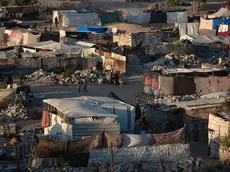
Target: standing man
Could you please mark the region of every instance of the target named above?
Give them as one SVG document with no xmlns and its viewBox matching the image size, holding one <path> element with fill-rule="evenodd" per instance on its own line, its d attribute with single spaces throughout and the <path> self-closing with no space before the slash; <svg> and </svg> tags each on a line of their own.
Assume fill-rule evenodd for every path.
<svg viewBox="0 0 230 172">
<path fill-rule="evenodd" d="M 14 87 L 13 86 L 13 81 L 12 77 L 9 77 L 9 75 L 6 81 L 7 89 Z"/>
<path fill-rule="evenodd" d="M 79 81 L 78 84 L 78 91 L 80 94 L 81 90 L 81 81 Z"/>
<path fill-rule="evenodd" d="M 83 84 L 83 93 L 85 92 L 89 92 L 87 90 L 87 83 L 84 79 Z"/>
<path fill-rule="evenodd" d="M 142 118 L 141 109 L 139 105 L 139 95 L 137 94 L 135 98 L 136 100 L 135 113 L 135 122 L 140 119 Z"/>
<path fill-rule="evenodd" d="M 58 27 L 58 19 L 59 18 L 55 17 L 55 25 L 57 29 Z"/>
</svg>

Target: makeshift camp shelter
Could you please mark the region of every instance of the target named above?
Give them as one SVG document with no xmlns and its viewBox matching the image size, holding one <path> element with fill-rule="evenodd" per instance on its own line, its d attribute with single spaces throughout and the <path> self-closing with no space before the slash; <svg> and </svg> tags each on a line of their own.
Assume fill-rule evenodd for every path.
<svg viewBox="0 0 230 172">
<path fill-rule="evenodd" d="M 128 11 L 126 18 L 127 22 L 129 23 L 142 24 L 146 24 L 150 23 L 151 15 L 151 13 L 148 13 L 140 11 Z"/>
<path fill-rule="evenodd" d="M 118 100 L 112 98 L 102 97 L 76 97 L 78 98 L 54 99 L 48 99 L 44 100 L 44 110 L 43 114 L 42 125 L 44 128 L 45 134 L 56 135 L 57 133 L 61 133 L 64 139 L 75 139 L 96 134 L 103 132 L 110 132 L 118 135 L 121 131 L 130 131 L 134 130 L 134 117 L 135 119 L 134 107 L 127 104 Z"/>
<path fill-rule="evenodd" d="M 188 21 L 188 15 L 187 11 L 175 10 L 171 10 L 167 12 L 166 11 L 167 17 L 167 23 L 187 23 Z"/>
<path fill-rule="evenodd" d="M 14 46 L 23 44 L 36 43 L 40 41 L 41 33 L 37 33 L 30 31 L 32 30 L 15 29 L 6 29 L 4 33 L 8 35 L 8 40 L 7 45 L 10 46 Z"/>
<path fill-rule="evenodd" d="M 86 10 L 84 11 L 68 10 L 64 10 L 56 11 L 57 10 L 53 11 L 53 23 L 55 23 L 55 18 L 57 17 L 59 25 L 59 26 L 66 27 L 84 26 L 101 26 L 101 24 L 99 16 L 97 13 L 91 12 Z"/>
<path fill-rule="evenodd" d="M 65 52 L 73 52 L 77 53 L 81 55 L 82 53 L 82 48 L 78 46 L 68 45 L 53 41 L 43 41 L 45 42 L 41 42 L 30 44 L 28 44 L 22 45 L 24 52 L 28 51 L 33 52 L 44 51 L 48 51 Z"/>
<path fill-rule="evenodd" d="M 223 17 L 224 18 L 228 18 L 230 16 L 230 12 L 228 8 L 227 7 L 225 8 L 222 7 L 220 10 L 213 14 L 209 15 L 208 16 L 209 19 L 218 18 Z"/>
<path fill-rule="evenodd" d="M 199 29 L 205 29 L 212 30 L 213 24 L 213 20 L 211 19 L 212 20 L 202 18 L 201 16 L 200 19 L 200 24 Z"/>
</svg>

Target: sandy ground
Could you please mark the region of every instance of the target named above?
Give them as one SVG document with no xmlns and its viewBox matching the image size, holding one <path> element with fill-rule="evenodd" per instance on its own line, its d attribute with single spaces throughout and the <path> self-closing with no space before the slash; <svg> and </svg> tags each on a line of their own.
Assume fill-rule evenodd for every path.
<svg viewBox="0 0 230 172">
<path fill-rule="evenodd" d="M 89 85 L 88 88 L 88 93 L 79 93 L 78 90 L 77 86 L 54 86 L 40 85 L 32 86 L 31 91 L 37 96 L 41 97 L 42 99 L 53 98 L 66 98 L 70 97 L 89 96 L 108 96 L 109 92 L 112 91 L 119 97 L 124 101 L 131 104 L 135 104 L 135 95 L 138 94 L 142 95 L 143 100 L 146 97 L 142 94 L 144 87 L 144 79 L 142 75 L 139 75 L 137 76 L 128 77 L 124 78 L 125 85 L 121 86 L 111 85 L 107 84 L 101 85 Z"/>
</svg>

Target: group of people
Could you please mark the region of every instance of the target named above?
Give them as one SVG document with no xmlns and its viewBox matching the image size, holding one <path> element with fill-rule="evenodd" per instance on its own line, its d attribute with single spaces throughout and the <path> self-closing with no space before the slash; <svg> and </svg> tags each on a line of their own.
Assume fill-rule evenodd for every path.
<svg viewBox="0 0 230 172">
<path fill-rule="evenodd" d="M 106 72 L 106 79 L 109 84 L 113 84 L 118 85 L 120 84 L 119 80 L 119 76 L 118 72 L 114 73 L 110 70 Z"/>
<path fill-rule="evenodd" d="M 78 87 L 78 91 L 80 94 L 81 91 L 82 86 L 83 88 L 83 93 L 88 92 L 87 87 L 87 83 L 84 79 L 83 81 L 79 81 L 77 85 Z"/>
</svg>

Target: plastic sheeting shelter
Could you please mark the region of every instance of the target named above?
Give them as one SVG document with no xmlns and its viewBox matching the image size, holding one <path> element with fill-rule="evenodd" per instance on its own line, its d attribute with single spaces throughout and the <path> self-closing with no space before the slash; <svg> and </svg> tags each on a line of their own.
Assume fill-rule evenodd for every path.
<svg viewBox="0 0 230 172">
<path fill-rule="evenodd" d="M 213 30 L 217 30 L 219 25 L 222 24 L 230 24 L 230 19 L 213 19 L 212 31 Z"/>
<path fill-rule="evenodd" d="M 127 22 L 129 23 L 142 24 L 146 24 L 150 23 L 151 15 L 151 13 L 148 13 L 140 11 L 128 11 L 126 18 Z"/>
<path fill-rule="evenodd" d="M 76 97 L 78 98 L 56 99 L 46 99 L 42 101 L 56 108 L 62 113 L 70 118 L 74 118 L 76 119 L 92 117 L 117 117 L 117 119 L 120 125 L 121 131 L 128 131 L 130 126 L 131 127 L 132 132 L 134 130 L 135 116 L 135 111 L 134 107 L 118 100 L 112 98 L 104 97 Z M 128 112 L 127 108 L 130 108 L 130 113 L 129 115 Z M 128 116 L 130 115 L 130 119 Z M 130 125 L 129 127 L 128 124 Z"/>
<path fill-rule="evenodd" d="M 101 23 L 99 17 L 97 13 L 62 13 L 62 26 L 65 27 L 83 26 L 101 26 Z"/>
<path fill-rule="evenodd" d="M 228 8 L 227 7 L 225 8 L 222 7 L 220 10 L 215 13 L 211 15 L 208 15 L 208 18 L 212 19 L 213 18 L 225 17 L 226 18 L 230 16 L 230 12 Z"/>
<path fill-rule="evenodd" d="M 84 49 L 78 46 L 72 45 L 68 45 L 53 41 L 46 41 L 44 42 L 40 42 L 31 44 L 27 44 L 23 45 L 23 47 L 28 48 L 38 49 L 43 50 L 53 51 L 68 52 L 73 52 L 77 53 L 82 54 L 83 50 Z"/>
<path fill-rule="evenodd" d="M 200 24 L 199 29 L 205 29 L 212 30 L 213 26 L 213 20 L 207 20 L 201 17 L 200 20 Z"/>
<path fill-rule="evenodd" d="M 115 11 L 113 12 L 108 12 L 104 13 L 101 15 L 100 16 L 101 23 L 104 25 L 104 24 L 118 22 L 122 22 L 123 20 L 122 16 L 119 11 Z"/>
<path fill-rule="evenodd" d="M 188 21 L 188 15 L 187 11 L 176 11 L 174 12 L 169 12 L 165 13 L 167 14 L 167 23 L 187 23 Z"/>
<path fill-rule="evenodd" d="M 183 35 L 185 36 L 181 36 L 180 39 L 181 40 L 188 40 L 194 43 L 203 44 L 207 44 L 218 43 L 218 42 L 228 45 L 230 44 L 230 37 L 225 37 L 215 36 L 199 35 Z"/>
</svg>

